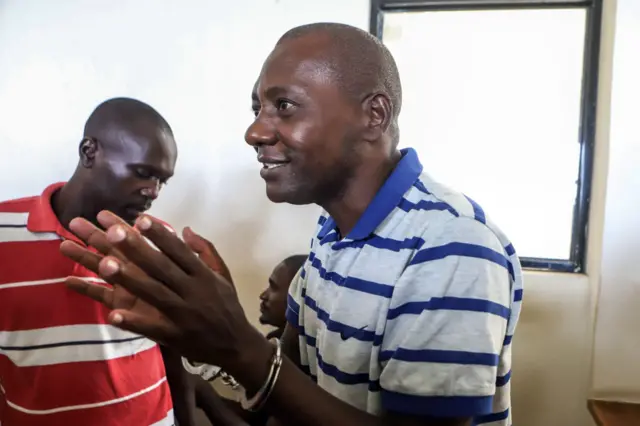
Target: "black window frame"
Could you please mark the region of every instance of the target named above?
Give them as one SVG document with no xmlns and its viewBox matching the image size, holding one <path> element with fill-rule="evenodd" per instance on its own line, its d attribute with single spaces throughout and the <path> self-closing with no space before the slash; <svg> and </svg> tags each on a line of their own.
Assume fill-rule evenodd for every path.
<svg viewBox="0 0 640 426">
<path fill-rule="evenodd" d="M 586 20 L 579 130 L 580 153 L 576 197 L 574 206 L 569 260 L 560 259 L 520 257 L 523 268 L 531 270 L 578 273 L 583 273 L 586 269 L 589 212 L 593 171 L 593 162 L 595 147 L 598 81 L 602 19 L 602 0 L 370 0 L 370 33 L 382 40 L 384 25 L 384 13 L 435 11 L 529 9 L 577 8 L 586 10 Z"/>
</svg>

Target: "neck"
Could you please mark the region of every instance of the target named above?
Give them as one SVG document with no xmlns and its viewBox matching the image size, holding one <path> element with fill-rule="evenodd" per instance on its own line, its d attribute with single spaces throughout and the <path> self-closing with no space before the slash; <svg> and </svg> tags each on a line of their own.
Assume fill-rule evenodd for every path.
<svg viewBox="0 0 640 426">
<path fill-rule="evenodd" d="M 372 160 L 366 160 L 361 164 L 365 165 L 364 170 L 360 170 L 351 180 L 336 199 L 331 200 L 326 203 L 321 203 L 321 205 L 331 216 L 335 222 L 342 237 L 346 236 L 355 226 L 358 221 L 392 172 L 401 158 L 401 152 L 395 151 L 392 156 L 378 162 L 377 166 L 371 167 Z"/>
<path fill-rule="evenodd" d="M 73 176 L 62 188 L 52 195 L 51 203 L 53 210 L 62 226 L 66 229 L 69 229 L 69 224 L 71 220 L 77 217 L 83 217 L 95 223 L 95 217 L 91 218 L 87 211 L 92 210 L 86 201 L 91 197 L 83 197 L 83 187 Z"/>
</svg>

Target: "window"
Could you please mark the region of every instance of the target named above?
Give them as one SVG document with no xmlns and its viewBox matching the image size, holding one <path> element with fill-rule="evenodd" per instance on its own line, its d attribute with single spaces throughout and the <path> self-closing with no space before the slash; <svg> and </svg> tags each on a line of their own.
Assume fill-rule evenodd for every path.
<svg viewBox="0 0 640 426">
<path fill-rule="evenodd" d="M 400 118 L 401 146 L 412 146 L 418 151 L 427 172 L 436 179 L 461 191 L 479 203 L 510 237 L 526 268 L 573 272 L 584 271 L 586 236 L 595 125 L 595 110 L 601 10 L 600 0 L 585 1 L 471 0 L 394 1 L 372 0 L 371 31 L 387 45 L 397 61 L 403 84 L 403 104 Z"/>
</svg>

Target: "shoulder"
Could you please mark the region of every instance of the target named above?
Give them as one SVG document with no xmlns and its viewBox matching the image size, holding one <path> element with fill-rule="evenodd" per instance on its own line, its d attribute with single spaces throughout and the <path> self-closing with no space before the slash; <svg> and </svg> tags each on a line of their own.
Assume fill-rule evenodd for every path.
<svg viewBox="0 0 640 426">
<path fill-rule="evenodd" d="M 46 202 L 50 202 L 51 195 L 57 190 L 63 187 L 66 182 L 57 182 L 47 186 L 42 193 L 31 196 L 23 197 L 4 201 L 0 201 L 0 213 L 27 213 L 29 212 L 40 203 Z"/>
<path fill-rule="evenodd" d="M 28 213 L 34 204 L 40 198 L 37 196 L 32 196 L 4 201 L 0 201 L 0 213 Z"/>
<path fill-rule="evenodd" d="M 416 234 L 419 244 L 408 259 L 402 278 L 395 286 L 394 297 L 400 299 L 428 298 L 436 287 L 444 294 L 454 294 L 458 297 L 470 297 L 474 295 L 482 299 L 498 299 L 508 305 L 507 295 L 514 283 L 520 286 L 521 278 L 520 263 L 513 247 L 501 230 L 494 224 L 478 203 L 463 194 L 435 182 L 427 177 L 421 176 L 416 185 L 420 194 L 407 194 L 415 199 L 419 198 L 429 203 L 436 203 L 439 207 L 438 211 L 431 214 L 427 211 L 412 221 L 420 231 Z M 429 281 L 428 287 L 422 283 Z"/>
<path fill-rule="evenodd" d="M 462 193 L 435 181 L 427 175 L 423 173 L 414 186 L 412 197 L 421 201 L 438 204 L 440 210 L 446 210 L 447 214 L 425 218 L 422 236 L 424 240 L 424 248 L 440 245 L 449 242 L 456 242 L 477 245 L 493 249 L 503 254 L 507 254 L 506 249 L 510 244 L 509 240 L 490 218 L 483 208 L 471 198 Z"/>
<path fill-rule="evenodd" d="M 29 197 L 27 198 L 23 198 L 0 202 L 0 232 L 5 231 L 10 234 L 14 234 L 19 231 L 22 232 L 26 232 L 26 227 L 28 222 L 29 214 L 39 197 Z M 0 237 L 0 242 L 7 242 L 12 240 L 14 238 L 8 238 L 7 235 Z"/>
</svg>

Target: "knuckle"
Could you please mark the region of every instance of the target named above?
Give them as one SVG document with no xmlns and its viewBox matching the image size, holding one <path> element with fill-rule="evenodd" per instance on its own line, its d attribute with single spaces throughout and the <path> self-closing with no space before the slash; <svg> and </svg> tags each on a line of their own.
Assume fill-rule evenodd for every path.
<svg viewBox="0 0 640 426">
<path fill-rule="evenodd" d="M 87 267 L 92 268 L 97 264 L 94 260 L 96 260 L 95 259 L 90 252 L 84 252 L 81 256 L 79 260 L 79 264 L 80 263 Z"/>
</svg>

